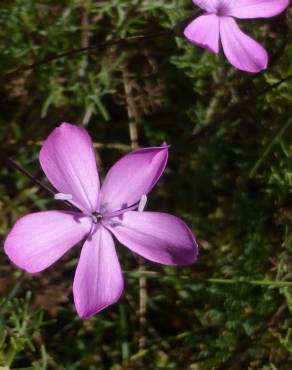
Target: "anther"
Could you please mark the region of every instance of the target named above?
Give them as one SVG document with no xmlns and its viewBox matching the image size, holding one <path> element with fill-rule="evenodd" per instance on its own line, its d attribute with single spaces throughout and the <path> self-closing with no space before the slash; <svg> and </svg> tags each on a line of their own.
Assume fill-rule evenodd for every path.
<svg viewBox="0 0 292 370">
<path fill-rule="evenodd" d="M 60 193 L 56 193 L 54 196 L 54 198 L 55 200 L 68 201 L 72 200 L 73 196 L 70 194 Z"/>
<path fill-rule="evenodd" d="M 99 221 L 101 221 L 103 217 L 101 213 L 95 212 L 91 214 L 91 216 L 93 223 L 97 224 L 101 222 Z"/>
<path fill-rule="evenodd" d="M 143 212 L 147 202 L 147 197 L 144 193 L 141 198 L 138 206 L 138 210 L 139 212 Z"/>
</svg>

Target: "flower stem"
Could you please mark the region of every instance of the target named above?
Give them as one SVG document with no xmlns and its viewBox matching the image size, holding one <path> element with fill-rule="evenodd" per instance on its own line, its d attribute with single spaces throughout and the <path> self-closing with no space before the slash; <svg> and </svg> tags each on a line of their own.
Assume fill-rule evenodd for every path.
<svg viewBox="0 0 292 370">
<path fill-rule="evenodd" d="M 204 281 L 214 284 L 234 285 L 239 284 L 246 284 L 258 286 L 279 287 L 292 287 L 292 281 L 281 281 L 261 280 L 245 280 L 227 279 L 223 279 L 211 278 Z"/>
<path fill-rule="evenodd" d="M 42 188 L 51 195 L 55 196 L 55 191 L 53 190 L 48 186 L 39 180 L 29 172 L 22 166 L 13 159 L 12 158 L 8 158 L 8 161 L 7 159 L 8 164 L 22 173 L 26 176 L 32 181 Z"/>
<path fill-rule="evenodd" d="M 22 166 L 13 159 L 8 157 L 7 162 L 10 166 L 14 168 L 26 176 L 33 182 L 43 189 L 52 196 L 54 196 L 56 193 L 52 188 L 46 185 L 46 184 L 39 180 Z M 61 201 L 75 211 L 79 211 L 80 210 L 75 207 L 69 202 L 65 200 L 63 200 Z"/>
<path fill-rule="evenodd" d="M 131 144 L 131 148 L 134 150 L 139 147 L 138 130 L 138 126 L 140 122 L 141 118 L 137 106 L 135 98 L 133 91 L 133 82 L 131 78 L 131 74 L 129 68 L 129 66 L 126 61 L 122 67 L 122 71 L 124 90 L 128 116 L 129 122 L 128 124 L 129 128 L 129 133 Z M 139 324 L 140 328 L 139 339 L 139 350 L 145 349 L 146 344 L 146 326 L 147 322 L 146 318 L 147 308 L 147 278 L 142 273 L 139 277 Z M 145 268 L 143 259 L 139 258 L 139 271 L 143 271 Z"/>
<path fill-rule="evenodd" d="M 279 131 L 276 135 L 272 140 L 265 150 L 263 154 L 257 161 L 253 168 L 250 172 L 249 177 L 253 177 L 269 155 L 279 140 L 287 130 L 290 126 L 292 123 L 292 118 L 290 118 L 286 123 Z"/>
<path fill-rule="evenodd" d="M 246 106 L 252 102 L 254 102 L 261 96 L 265 95 L 270 91 L 277 88 L 281 85 L 292 80 L 292 74 L 290 74 L 273 84 L 269 84 L 263 89 L 254 94 L 252 94 L 238 103 L 231 105 L 229 109 L 221 114 L 218 115 L 207 124 L 192 134 L 192 135 L 188 140 L 189 143 L 193 143 L 198 142 L 204 137 L 212 133 L 212 132 L 223 125 L 219 124 L 224 122 L 226 125 L 233 117 L 237 117 L 243 111 Z"/>
<path fill-rule="evenodd" d="M 59 54 L 54 54 L 32 64 L 18 68 L 4 74 L 3 78 L 11 78 L 21 72 L 34 69 L 40 66 L 48 64 L 52 62 L 63 58 L 72 57 L 83 53 L 90 52 L 95 52 L 95 51 L 119 45 L 123 45 L 139 41 L 146 41 L 157 38 L 173 36 L 174 32 L 172 29 L 145 34 L 131 36 L 102 42 L 92 46 L 87 46 L 76 49 L 72 49 Z"/>
<path fill-rule="evenodd" d="M 120 320 L 120 327 L 122 339 L 121 348 L 122 358 L 123 362 L 128 360 L 130 356 L 130 347 L 127 337 L 128 339 L 128 325 L 126 313 L 125 305 L 121 303 L 119 306 Z"/>
<path fill-rule="evenodd" d="M 285 281 L 263 280 L 244 280 L 239 278 L 235 279 L 215 278 L 209 278 L 205 279 L 195 279 L 195 282 L 200 283 L 206 283 L 222 285 L 228 285 L 247 284 L 256 286 L 279 287 L 292 287 L 292 281 Z M 156 271 L 137 270 L 135 271 L 124 271 L 122 272 L 131 276 L 131 277 L 135 277 L 139 278 L 141 276 L 147 276 L 147 278 L 151 278 L 155 279 L 163 277 L 167 279 L 175 279 L 190 280 L 190 277 L 186 275 L 179 275 L 163 274 Z"/>
</svg>

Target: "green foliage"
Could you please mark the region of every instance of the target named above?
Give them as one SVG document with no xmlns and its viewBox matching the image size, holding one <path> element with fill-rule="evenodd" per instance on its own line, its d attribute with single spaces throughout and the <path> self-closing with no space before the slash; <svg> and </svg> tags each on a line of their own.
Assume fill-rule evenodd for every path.
<svg viewBox="0 0 292 370">
<path fill-rule="evenodd" d="M 32 361 L 31 366 L 25 369 L 38 370 L 46 369 L 46 354 L 44 345 L 42 343 L 40 331 L 43 325 L 43 313 L 39 310 L 32 310 L 30 306 L 31 294 L 27 293 L 24 299 L 11 298 L 19 287 L 17 283 L 9 297 L 2 300 L 0 308 L 1 312 L 0 331 L 0 366 L 5 369 L 9 370 L 12 365 L 14 369 L 20 359 L 29 355 L 40 359 Z"/>
<path fill-rule="evenodd" d="M 164 37 L 118 45 L 59 59 L 30 70 L 3 77 L 6 73 L 72 49 L 96 45 L 106 40 L 163 30 L 175 26 L 196 11 L 191 1 L 109 0 L 2 0 L 0 7 L 0 72 L 1 76 L 0 157 L 0 234 L 2 242 L 17 218 L 32 211 L 52 209 L 57 205 L 39 188 L 7 165 L 6 160 L 10 155 L 39 178 L 43 177 L 37 162 L 40 143 L 52 129 L 64 121 L 85 125 L 96 142 L 102 170 L 108 168 L 130 145 L 129 132 L 129 109 L 135 112 L 134 120 L 138 125 L 140 146 L 159 145 L 163 140 L 171 145 L 169 163 L 165 176 L 151 195 L 148 207 L 173 213 L 184 218 L 191 226 L 200 243 L 200 258 L 196 265 L 186 268 L 165 268 L 147 263 L 147 308 L 146 345 L 139 349 L 139 311 L 138 261 L 123 248 L 118 249 L 125 272 L 126 290 L 121 302 L 87 321 L 78 320 L 72 304 L 70 288 L 78 253 L 75 249 L 54 267 L 38 276 L 21 275 L 2 252 L 0 270 L 0 369 L 77 370 L 165 369 L 186 370 L 244 370 L 248 369 L 283 370 L 292 368 L 292 293 L 290 284 L 274 285 L 267 282 L 292 281 L 291 239 L 292 137 L 291 109 L 292 83 L 288 80 L 273 88 L 268 88 L 292 73 L 292 51 L 290 23 L 284 14 L 274 19 L 251 21 L 242 21 L 241 25 L 268 48 L 271 61 L 268 71 L 258 75 L 245 74 L 235 70 L 226 62 L 223 55 L 216 56 L 187 43 L 183 38 Z"/>
</svg>

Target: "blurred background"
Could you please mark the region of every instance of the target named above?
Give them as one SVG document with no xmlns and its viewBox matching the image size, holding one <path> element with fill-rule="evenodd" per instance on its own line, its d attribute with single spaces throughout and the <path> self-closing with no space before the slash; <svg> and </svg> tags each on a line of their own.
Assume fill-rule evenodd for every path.
<svg viewBox="0 0 292 370">
<path fill-rule="evenodd" d="M 101 177 L 114 162 L 137 142 L 141 146 L 156 146 L 165 141 L 171 146 L 169 163 L 165 174 L 149 197 L 147 209 L 165 211 L 181 217 L 190 225 L 200 244 L 200 256 L 197 264 L 187 268 L 169 268 L 144 262 L 142 274 L 137 257 L 124 248 L 117 248 L 125 272 L 126 290 L 120 302 L 87 321 L 79 321 L 72 302 L 71 286 L 80 249 L 76 247 L 55 265 L 41 274 L 27 275 L 12 265 L 0 249 L 0 368 L 30 370 L 120 370 L 124 369 L 231 370 L 259 369 L 266 370 L 292 369 L 292 233 L 292 163 L 291 159 L 292 119 L 292 8 L 272 20 L 240 21 L 240 26 L 267 48 L 270 55 L 270 66 L 266 72 L 254 75 L 238 71 L 228 64 L 222 54 L 216 56 L 170 34 L 60 58 L 35 68 L 7 74 L 14 70 L 75 48 L 94 46 L 103 41 L 172 29 L 197 11 L 191 0 L 110 0 L 1 0 L 0 9 L 0 159 L 0 231 L 1 243 L 16 220 L 29 212 L 61 208 L 52 198 L 20 172 L 8 165 L 7 158 L 12 157 L 41 181 L 46 181 L 38 163 L 38 155 L 41 143 L 52 129 L 65 121 L 86 127 L 95 142 Z M 146 281 L 146 290 L 142 290 L 142 307 L 140 287 Z"/>
</svg>

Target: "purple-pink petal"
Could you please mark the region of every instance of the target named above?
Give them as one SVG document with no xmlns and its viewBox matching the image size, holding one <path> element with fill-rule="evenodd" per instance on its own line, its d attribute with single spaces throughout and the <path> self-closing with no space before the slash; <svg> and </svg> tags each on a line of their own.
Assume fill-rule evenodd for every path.
<svg viewBox="0 0 292 370">
<path fill-rule="evenodd" d="M 222 17 L 220 19 L 220 34 L 224 52 L 227 59 L 233 66 L 241 70 L 253 73 L 259 72 L 267 68 L 268 62 L 268 56 L 266 50 L 258 43 L 253 39 L 241 31 L 233 18 L 229 17 Z"/>
<path fill-rule="evenodd" d="M 115 303 L 120 297 L 123 291 L 124 286 L 123 277 L 112 237 L 109 232 L 101 226 L 91 234 L 83 246 L 75 275 L 73 287 L 74 300 L 77 311 L 80 318 L 86 319 L 110 305 Z"/>
<path fill-rule="evenodd" d="M 91 221 L 89 217 L 85 217 L 78 213 L 55 211 L 49 211 L 47 212 L 38 212 L 27 215 L 18 220 L 8 235 L 4 245 L 5 252 L 14 264 L 30 273 L 40 272 L 50 266 L 66 253 L 69 249 L 79 242 L 89 233 L 91 226 Z"/>
<path fill-rule="evenodd" d="M 191 22 L 184 30 L 184 34 L 187 39 L 191 42 L 209 50 L 212 52 L 217 53 L 219 52 L 219 17 L 215 14 L 206 14 L 201 16 L 200 16 Z"/>
<path fill-rule="evenodd" d="M 290 0 L 234 0 L 230 2 L 228 15 L 243 19 L 256 18 L 266 18 L 275 16 L 279 14 L 289 6 Z"/>
<path fill-rule="evenodd" d="M 141 197 L 149 192 L 154 186 L 160 177 L 164 170 L 168 159 L 168 146 L 162 146 L 160 147 L 147 148 L 134 151 L 126 155 L 117 162 L 114 165 L 107 174 L 101 189 L 101 195 L 100 199 L 102 212 L 106 214 L 131 206 L 140 201 Z"/>
<path fill-rule="evenodd" d="M 215 13 L 218 8 L 218 5 L 223 1 L 221 0 L 193 0 L 194 4 L 201 8 L 201 9 L 205 10 L 209 13 Z M 232 0 L 235 1 L 237 0 Z M 230 0 L 226 0 L 228 1 Z"/>
<path fill-rule="evenodd" d="M 110 220 L 106 226 L 110 229 L 117 239 L 121 243 L 136 253 L 151 261 L 167 265 L 187 265 L 195 262 L 198 254 L 198 248 L 192 233 L 183 221 L 176 217 L 168 214 L 155 212 L 139 212 L 131 211 L 125 213 L 120 217 Z"/>
<path fill-rule="evenodd" d="M 77 126 L 66 123 L 64 123 L 51 133 L 45 142 L 40 152 L 39 159 L 42 167 L 48 179 L 60 193 L 69 194 L 73 195 L 71 203 L 75 205 L 84 212 L 90 213 L 96 210 L 98 205 L 99 187 L 99 179 L 96 164 L 95 154 L 92 142 L 90 137 L 86 130 Z"/>
</svg>

